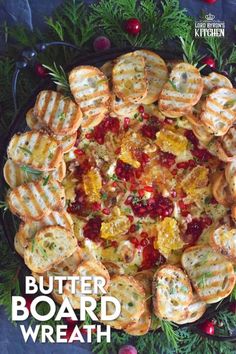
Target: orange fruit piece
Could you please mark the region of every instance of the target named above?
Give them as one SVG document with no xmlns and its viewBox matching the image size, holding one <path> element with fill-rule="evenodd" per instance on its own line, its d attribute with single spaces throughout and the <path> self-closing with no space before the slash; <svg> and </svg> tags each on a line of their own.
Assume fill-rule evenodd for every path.
<svg viewBox="0 0 236 354">
<path fill-rule="evenodd" d="M 99 202 L 101 197 L 100 195 L 100 191 L 102 187 L 102 182 L 101 177 L 98 171 L 99 170 L 93 169 L 89 171 L 88 172 L 88 173 L 83 176 L 83 185 L 86 196 L 87 195 L 90 202 Z"/>
<path fill-rule="evenodd" d="M 209 172 L 208 168 L 207 168 L 203 166 L 196 166 L 183 180 L 181 184 L 182 187 L 188 196 L 195 197 L 199 196 L 203 190 L 204 190 L 208 183 L 208 176 Z"/>
<path fill-rule="evenodd" d="M 128 218 L 129 217 L 123 216 L 121 214 L 121 216 L 114 218 L 108 221 L 103 221 L 101 227 L 101 237 L 104 239 L 113 239 L 119 237 L 123 235 L 129 230 L 130 226 L 130 222 Z"/>
<path fill-rule="evenodd" d="M 171 130 L 163 129 L 155 135 L 157 138 L 156 143 L 162 151 L 166 152 L 171 153 L 177 156 L 180 155 L 186 151 L 188 146 L 188 142 L 187 138 L 180 134 L 172 132 Z"/>
</svg>

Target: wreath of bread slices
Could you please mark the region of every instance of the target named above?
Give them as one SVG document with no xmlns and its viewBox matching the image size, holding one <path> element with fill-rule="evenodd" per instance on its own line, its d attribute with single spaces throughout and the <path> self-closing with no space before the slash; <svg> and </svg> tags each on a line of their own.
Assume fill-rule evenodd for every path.
<svg viewBox="0 0 236 354">
<path fill-rule="evenodd" d="M 74 276 L 87 277 L 102 277 L 105 279 L 105 283 L 104 290 L 106 291 L 108 288 L 110 280 L 110 277 L 108 272 L 104 265 L 100 261 L 93 259 L 95 260 L 85 260 L 81 263 L 73 274 Z M 82 291 L 80 282 L 77 282 L 76 289 L 75 293 L 72 293 L 72 286 L 70 281 L 67 281 L 64 287 L 64 291 L 63 296 L 68 298 L 71 304 L 74 309 L 80 309 L 80 301 L 82 296 L 85 295 Z M 102 294 L 99 288 L 97 293 L 94 292 L 88 295 L 98 300 Z M 94 289 L 94 279 L 86 281 L 91 284 L 91 289 L 95 290 Z"/>
<path fill-rule="evenodd" d="M 117 59 L 112 71 L 112 76 L 113 90 L 116 96 L 117 96 L 123 100 L 133 103 L 141 103 L 147 94 L 147 74 L 145 65 L 145 61 L 144 57 L 137 53 L 133 52 L 121 56 Z"/>
<path fill-rule="evenodd" d="M 105 324 L 117 329 L 123 329 L 132 324 L 137 322 L 141 316 L 145 308 L 145 294 L 144 290 L 142 286 L 133 276 L 121 275 L 116 275 L 111 278 L 110 283 L 106 295 L 114 297 L 121 303 L 121 310 L 120 314 L 117 319 L 110 321 L 101 321 Z M 107 314 L 113 314 L 114 310 L 113 304 L 107 302 Z"/>
<path fill-rule="evenodd" d="M 153 52 L 148 50 L 139 50 L 134 53 L 142 56 L 145 60 L 145 66 L 147 74 L 147 94 L 142 101 L 143 104 L 150 104 L 157 101 L 158 98 L 163 86 L 166 82 L 168 78 L 168 70 L 164 60 L 160 56 Z"/>
<path fill-rule="evenodd" d="M 225 88 L 218 88 L 208 95 L 202 109 L 202 112 L 200 118 L 203 123 L 208 129 L 212 133 L 217 136 L 222 136 L 226 134 L 229 129 L 233 124 L 236 118 L 236 90 L 232 88 L 223 87 Z"/>
<path fill-rule="evenodd" d="M 176 266 L 172 265 L 164 265 L 158 269 L 154 275 L 153 280 L 153 302 L 154 312 L 157 317 L 170 321 L 177 322 L 183 320 L 188 307 L 191 303 L 193 299 L 192 287 L 188 278 L 185 272 L 180 268 Z"/>
<path fill-rule="evenodd" d="M 51 136 L 45 132 L 32 130 L 24 133 L 20 133 L 16 134 L 11 138 L 7 151 L 8 158 L 17 164 L 21 165 L 25 165 L 37 170 L 42 171 L 48 171 L 53 170 L 57 168 L 61 162 L 63 156 L 63 152 L 61 147 L 59 143 Z"/>
<path fill-rule="evenodd" d="M 223 256 L 217 253 L 210 247 L 206 245 L 197 245 L 188 248 L 183 252 L 181 262 L 183 267 L 186 271 L 191 281 L 194 288 L 200 299 L 208 304 L 215 303 L 228 296 L 232 291 L 235 284 L 235 279 L 234 268 L 231 262 L 227 261 Z"/>
<path fill-rule="evenodd" d="M 18 187 L 22 184 L 29 182 L 35 181 L 40 179 L 44 179 L 45 183 L 50 178 L 56 179 L 60 182 L 65 178 L 66 174 L 66 165 L 63 159 L 57 169 L 48 172 L 44 171 L 40 171 L 29 168 L 24 165 L 20 166 L 13 162 L 12 160 L 8 159 L 5 164 L 3 170 L 4 178 L 7 184 L 12 188 Z"/>
<path fill-rule="evenodd" d="M 83 113 L 82 128 L 91 128 L 99 124 L 103 119 L 105 115 L 108 111 L 108 107 L 110 98 L 110 93 L 109 89 L 108 80 L 106 76 L 98 68 L 91 66 L 78 66 L 73 69 L 69 74 L 69 80 L 70 88 L 75 100 L 80 107 Z"/>
<path fill-rule="evenodd" d="M 48 215 L 53 211 L 61 211 L 65 206 L 65 192 L 63 187 L 57 180 L 53 179 L 49 179 L 47 183 L 43 180 L 23 184 L 11 190 L 7 197 L 7 201 L 9 208 L 11 212 L 19 217 L 23 220 L 33 220 L 37 221 Z"/>
<path fill-rule="evenodd" d="M 36 100 L 33 113 L 38 119 L 41 124 L 45 127 L 50 129 L 54 134 L 61 135 L 67 134 L 70 135 L 74 134 L 78 129 L 82 122 L 82 113 L 79 105 L 74 102 L 69 98 L 64 96 L 60 93 L 55 91 L 48 90 L 44 90 L 39 93 Z"/>
<path fill-rule="evenodd" d="M 235 263 L 236 263 L 236 230 L 235 228 L 230 226 L 226 224 L 219 227 L 212 232 L 210 239 L 210 244 L 213 249 L 218 253 L 222 255 L 229 260 Z"/>
<path fill-rule="evenodd" d="M 168 117 L 180 117 L 186 114 L 191 111 L 192 107 L 198 102 L 202 94 L 203 86 L 203 81 L 200 74 L 198 69 L 191 65 L 186 63 L 180 63 L 175 66 L 171 72 L 168 81 L 164 85 L 159 97 L 159 108 L 162 113 Z"/>
<path fill-rule="evenodd" d="M 43 228 L 36 233 L 32 241 L 30 241 L 24 252 L 24 261 L 27 266 L 32 271 L 36 273 L 43 273 L 48 270 L 53 266 L 61 262 L 70 256 L 76 251 L 77 247 L 77 241 L 73 233 L 63 227 L 56 225 L 58 226 L 48 226 Z"/>
<path fill-rule="evenodd" d="M 73 231 L 73 221 L 70 214 L 65 211 L 67 210 L 63 210 L 59 212 L 55 211 L 52 212 L 47 216 L 43 218 L 38 221 L 32 221 L 21 222 L 17 233 L 16 236 L 15 236 L 22 247 L 24 249 L 28 246 L 29 242 L 34 238 L 35 234 L 43 228 L 47 226 L 51 226 L 56 225 L 61 226 L 70 231 Z"/>
</svg>

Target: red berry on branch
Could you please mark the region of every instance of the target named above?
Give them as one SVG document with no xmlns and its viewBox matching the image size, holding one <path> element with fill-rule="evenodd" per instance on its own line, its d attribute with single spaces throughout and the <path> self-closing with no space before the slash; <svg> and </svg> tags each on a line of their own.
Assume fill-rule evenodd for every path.
<svg viewBox="0 0 236 354">
<path fill-rule="evenodd" d="M 119 350 L 118 354 L 138 354 L 138 353 L 135 347 L 131 345 L 126 345 L 122 346 Z"/>
<path fill-rule="evenodd" d="M 30 295 L 25 295 L 24 297 L 26 301 L 26 305 L 25 305 L 28 310 L 30 311 L 31 304 L 34 299 L 34 297 Z"/>
<path fill-rule="evenodd" d="M 213 321 L 207 320 L 206 321 L 199 325 L 199 327 L 202 331 L 203 332 L 206 334 L 210 335 L 214 335 L 215 329 L 215 327 L 213 323 L 211 322 Z"/>
<path fill-rule="evenodd" d="M 70 317 L 66 318 L 64 318 L 64 322 L 69 326 L 75 326 L 73 325 L 80 323 L 76 320 L 74 320 Z"/>
<path fill-rule="evenodd" d="M 216 68 L 216 61 L 211 57 L 208 56 L 202 59 L 202 63 L 214 69 Z"/>
<path fill-rule="evenodd" d="M 36 75 L 40 77 L 41 78 L 46 78 L 48 76 L 48 72 L 40 63 L 36 63 L 34 67 L 34 68 Z"/>
<path fill-rule="evenodd" d="M 100 36 L 96 38 L 95 39 L 93 42 L 93 47 L 95 52 L 99 52 L 107 50 L 111 48 L 111 43 L 109 39 L 107 37 L 103 36 Z"/>
<path fill-rule="evenodd" d="M 209 4 L 213 4 L 218 0 L 202 0 L 205 2 Z"/>
<path fill-rule="evenodd" d="M 131 19 L 126 20 L 124 24 L 124 30 L 129 34 L 135 36 L 139 34 L 142 28 L 141 22 L 138 19 L 134 18 L 129 18 Z"/>
</svg>

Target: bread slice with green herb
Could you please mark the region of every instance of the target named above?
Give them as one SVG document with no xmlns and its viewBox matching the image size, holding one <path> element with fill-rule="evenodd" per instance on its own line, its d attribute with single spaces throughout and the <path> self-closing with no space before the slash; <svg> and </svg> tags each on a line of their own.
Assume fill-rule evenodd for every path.
<svg viewBox="0 0 236 354">
<path fill-rule="evenodd" d="M 28 267 L 32 271 L 36 273 L 43 273 L 48 270 L 55 265 L 61 262 L 70 256 L 76 251 L 77 247 L 77 241 L 73 233 L 64 228 L 60 226 L 47 226 L 36 233 L 34 239 L 30 242 L 25 250 L 24 255 L 24 259 L 25 263 Z"/>
<path fill-rule="evenodd" d="M 185 272 L 180 268 L 176 266 L 172 265 L 163 265 L 158 269 L 154 275 L 153 282 L 153 302 L 154 312 L 157 317 L 170 321 L 176 322 L 182 320 L 187 308 L 192 301 L 193 297 L 192 289 L 189 278 Z"/>
<path fill-rule="evenodd" d="M 215 303 L 228 296 L 234 288 L 235 282 L 235 278 L 234 269 L 232 263 L 228 261 L 221 255 L 215 252 L 210 246 L 204 245 L 198 245 L 187 248 L 183 253 L 181 262 L 188 275 L 191 280 L 192 284 L 200 299 L 208 304 Z"/>
<path fill-rule="evenodd" d="M 225 172 L 224 171 L 220 171 L 215 174 L 216 175 L 211 176 L 212 193 L 214 197 L 219 204 L 221 204 L 226 207 L 230 207 L 233 203 L 233 199 L 231 195 L 228 183 L 225 176 Z"/>
<path fill-rule="evenodd" d="M 35 170 L 25 165 L 20 166 L 12 161 L 13 160 L 8 159 L 5 164 L 3 170 L 4 178 L 7 184 L 12 188 L 18 187 L 22 184 L 29 182 L 36 181 L 43 178 L 45 185 L 51 177 L 61 182 L 65 178 L 66 172 L 66 165 L 63 159 L 57 169 L 48 172 Z"/>
<path fill-rule="evenodd" d="M 26 183 L 15 188 L 9 193 L 7 199 L 9 207 L 12 213 L 18 216 L 23 220 L 35 220 L 37 221 L 48 215 L 53 211 L 58 211 L 62 210 L 65 206 L 65 193 L 64 189 L 60 183 L 54 179 L 49 179 L 46 185 L 44 180 L 33 182 Z"/>
<path fill-rule="evenodd" d="M 24 133 L 19 133 L 14 135 L 11 139 L 7 150 L 8 158 L 17 164 L 21 165 L 25 165 L 37 170 L 42 171 L 48 171 L 53 170 L 57 168 L 61 162 L 63 155 L 63 151 L 59 143 L 51 136 L 45 132 L 32 130 Z"/>
<path fill-rule="evenodd" d="M 135 53 L 142 56 L 145 60 L 145 66 L 147 74 L 147 95 L 142 101 L 143 104 L 150 104 L 157 101 L 158 98 L 163 86 L 166 82 L 168 78 L 168 70 L 164 60 L 157 54 L 149 50 L 136 50 Z"/>
<path fill-rule="evenodd" d="M 225 135 L 231 126 L 232 126 L 236 119 L 236 89 L 230 88 L 218 88 L 208 95 L 204 104 L 203 103 L 202 112 L 200 118 L 204 125 L 213 133 L 217 136 L 221 136 Z"/>
<path fill-rule="evenodd" d="M 138 117 L 138 104 L 128 102 L 124 100 L 113 94 L 111 96 L 110 107 L 111 115 L 122 117 L 127 117 L 134 116 L 136 113 Z"/>
<path fill-rule="evenodd" d="M 233 86 L 230 80 L 225 76 L 215 72 L 213 72 L 206 76 L 203 76 L 203 80 L 204 86 L 203 91 L 203 95 L 207 95 L 214 90 L 221 87 L 227 88 L 225 87 L 232 88 L 233 88 Z"/>
<path fill-rule="evenodd" d="M 103 277 L 105 280 L 105 284 L 104 289 L 107 290 L 110 281 L 110 277 L 108 272 L 104 265 L 100 261 L 93 259 L 95 260 L 86 260 L 81 262 L 73 274 L 75 276 L 83 277 L 84 276 L 88 277 L 92 277 L 92 280 L 88 280 L 87 283 L 91 285 L 91 289 L 94 289 L 93 285 L 94 283 L 93 277 Z M 69 298 L 71 304 L 74 309 L 80 309 L 80 300 L 83 295 L 80 282 L 77 282 L 76 289 L 75 293 L 72 293 L 71 281 L 67 281 L 64 288 L 64 297 Z M 98 300 L 102 295 L 102 294 L 99 290 L 97 294 L 95 292 L 89 295 Z"/>
<path fill-rule="evenodd" d="M 26 122 L 28 127 L 32 130 L 39 130 L 43 128 L 42 124 L 39 122 L 38 118 L 34 113 L 34 108 L 30 108 L 26 114 Z"/>
<path fill-rule="evenodd" d="M 217 143 L 217 155 L 219 159 L 225 162 L 230 162 L 234 160 L 236 160 L 236 127 L 234 126 L 233 125 L 223 137 L 218 138 Z"/>
<path fill-rule="evenodd" d="M 70 88 L 75 100 L 80 106 L 83 113 L 82 127 L 87 128 L 91 128 L 95 126 L 101 122 L 108 110 L 110 95 L 108 80 L 106 76 L 98 68 L 91 66 L 78 66 L 71 71 L 69 75 L 69 80 Z"/>
<path fill-rule="evenodd" d="M 117 319 L 110 321 L 102 321 L 105 325 L 109 325 L 117 329 L 124 329 L 129 325 L 138 321 L 142 314 L 145 308 L 145 292 L 143 288 L 139 282 L 132 276 L 122 275 L 116 275 L 111 278 L 108 290 L 106 295 L 114 297 L 121 303 L 121 310 L 120 314 Z M 114 308 L 112 304 L 108 302 L 107 307 L 107 314 L 111 314 L 114 312 Z"/>
<path fill-rule="evenodd" d="M 236 160 L 234 160 L 232 161 L 227 163 L 225 167 L 225 177 L 228 184 L 229 190 L 234 202 L 236 199 Z"/>
<path fill-rule="evenodd" d="M 78 129 L 81 124 L 82 120 L 82 113 L 80 107 L 74 102 L 69 98 L 64 96 L 60 93 L 55 91 L 48 90 L 44 90 L 39 93 L 36 100 L 33 113 L 38 117 L 39 121 L 44 127 L 49 128 L 51 132 L 58 135 L 62 135 L 66 134 L 71 135 L 75 133 Z"/>
<path fill-rule="evenodd" d="M 203 86 L 203 81 L 200 74 L 199 70 L 195 67 L 187 63 L 179 63 L 171 70 L 170 76 L 168 80 L 164 85 L 159 97 L 159 108 L 162 113 L 168 117 L 180 117 L 186 114 L 191 111 L 192 107 L 198 102 L 202 94 Z"/>
<path fill-rule="evenodd" d="M 62 136 L 60 135 L 54 135 L 54 138 L 58 141 L 62 148 L 64 154 L 69 152 L 73 147 L 75 144 L 77 137 L 77 133 L 73 133 L 75 134 Z"/>
<path fill-rule="evenodd" d="M 210 239 L 210 244 L 213 249 L 218 253 L 223 255 L 226 258 L 235 263 L 236 263 L 236 228 L 230 226 L 230 225 L 225 224 L 215 229 L 212 233 Z"/>
<path fill-rule="evenodd" d="M 17 234 L 18 239 L 24 250 L 27 246 L 28 246 L 29 242 L 33 239 L 36 233 L 43 228 L 47 226 L 57 226 L 55 225 L 61 226 L 73 232 L 73 221 L 69 213 L 68 213 L 64 210 L 58 212 L 56 211 L 51 212 L 50 214 L 38 221 L 32 221 L 21 222 Z"/>
<path fill-rule="evenodd" d="M 117 59 L 112 71 L 112 76 L 113 88 L 114 94 L 123 100 L 133 103 L 140 103 L 146 97 L 147 93 L 147 74 L 145 66 L 145 61 L 144 57 L 134 52 L 132 53 L 128 53 L 119 57 Z"/>
<path fill-rule="evenodd" d="M 193 300 L 189 306 L 186 309 L 185 315 L 183 319 L 179 321 L 176 321 L 177 324 L 183 324 L 192 323 L 196 321 L 203 316 L 207 308 L 207 306 L 205 302 L 199 299 L 198 295 L 196 294 L 193 295 Z"/>
</svg>

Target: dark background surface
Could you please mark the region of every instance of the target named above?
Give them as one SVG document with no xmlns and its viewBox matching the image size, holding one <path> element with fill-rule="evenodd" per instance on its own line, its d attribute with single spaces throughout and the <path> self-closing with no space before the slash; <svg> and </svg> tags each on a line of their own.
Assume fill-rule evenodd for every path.
<svg viewBox="0 0 236 354">
<path fill-rule="evenodd" d="M 59 354 L 67 352 L 69 354 L 89 354 L 89 345 L 69 344 L 46 344 L 27 342 L 29 343 L 24 343 L 19 328 L 13 326 L 7 319 L 2 309 L 0 307 L 0 354 Z M 1 25 L 5 21 L 11 25 L 18 23 L 24 24 L 29 27 L 32 31 L 38 27 L 42 29 L 44 26 L 44 17 L 49 16 L 58 5 L 64 1 L 60 0 L 4 0 L 0 2 L 0 21 Z M 197 17 L 202 9 L 215 15 L 217 19 L 225 21 L 226 29 L 226 37 L 228 37 L 236 43 L 236 32 L 233 30 L 236 23 L 236 0 L 219 0 L 213 5 L 209 5 L 200 0 L 180 0 L 181 6 L 187 8 L 189 13 L 190 14 Z M 0 48 L 4 48 L 3 42 L 0 43 Z M 87 0 L 86 3 L 91 3 L 94 1 Z"/>
</svg>

